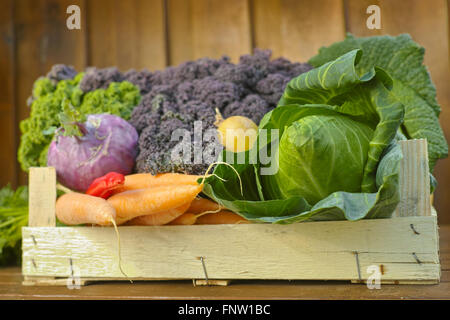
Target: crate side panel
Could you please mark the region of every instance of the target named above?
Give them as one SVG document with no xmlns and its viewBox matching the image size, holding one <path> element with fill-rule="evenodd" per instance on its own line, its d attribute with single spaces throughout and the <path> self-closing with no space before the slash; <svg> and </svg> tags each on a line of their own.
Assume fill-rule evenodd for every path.
<svg viewBox="0 0 450 320">
<path fill-rule="evenodd" d="M 284 226 L 259 224 L 241 225 L 139 227 L 120 227 L 121 249 L 121 263 L 126 275 L 132 278 L 199 279 L 204 278 L 204 271 L 199 257 L 203 256 L 209 279 L 335 279 L 340 280 L 367 279 L 367 266 L 383 264 L 383 279 L 439 279 L 439 262 L 436 247 L 436 217 L 407 217 L 395 219 L 307 223 Z M 24 227 L 23 232 L 23 274 L 30 276 L 48 276 L 67 277 L 73 274 L 81 277 L 124 278 L 119 268 L 117 237 L 111 228 L 68 227 L 58 228 L 38 228 Z M 419 264 L 411 253 L 420 259 Z"/>
<path fill-rule="evenodd" d="M 402 150 L 403 156 L 400 166 L 399 179 L 399 185 L 400 201 L 393 215 L 398 217 L 413 216 L 428 216 L 432 215 L 430 195 L 430 183 L 427 148 L 427 139 L 416 139 L 414 140 L 408 140 L 400 141 L 400 145 Z"/>
</svg>

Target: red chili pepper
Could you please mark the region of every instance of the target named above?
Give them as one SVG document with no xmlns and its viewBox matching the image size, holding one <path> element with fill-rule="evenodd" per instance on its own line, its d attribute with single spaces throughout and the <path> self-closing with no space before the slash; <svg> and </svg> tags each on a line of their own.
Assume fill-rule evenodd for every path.
<svg viewBox="0 0 450 320">
<path fill-rule="evenodd" d="M 106 199 L 111 196 L 113 190 L 124 184 L 125 180 L 125 176 L 122 174 L 114 172 L 111 172 L 107 174 L 94 180 L 86 192 L 86 194 Z"/>
</svg>

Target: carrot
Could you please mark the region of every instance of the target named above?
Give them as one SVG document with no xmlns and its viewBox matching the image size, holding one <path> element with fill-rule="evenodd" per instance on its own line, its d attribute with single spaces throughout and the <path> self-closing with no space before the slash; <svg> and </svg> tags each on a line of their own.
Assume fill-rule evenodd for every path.
<svg viewBox="0 0 450 320">
<path fill-rule="evenodd" d="M 154 214 L 177 208 L 187 203 L 191 203 L 202 190 L 204 182 L 213 166 L 217 164 L 222 164 L 230 166 L 238 176 L 242 194 L 242 183 L 239 174 L 236 169 L 229 164 L 224 162 L 217 162 L 210 165 L 204 176 L 186 175 L 182 174 L 168 173 L 154 176 L 146 174 L 140 174 L 139 178 L 128 178 L 128 184 L 126 176 L 124 185 L 129 186 L 125 188 L 144 187 L 143 189 L 128 190 L 111 196 L 107 201 L 115 208 L 117 223 L 122 224 L 136 217 Z M 196 181 L 203 178 L 200 184 Z M 134 184 L 132 179 L 136 179 Z M 218 211 L 220 208 L 212 211 Z M 130 175 L 129 177 L 136 175 Z"/>
<path fill-rule="evenodd" d="M 104 226 L 111 225 L 116 217 L 116 212 L 113 206 L 104 199 L 97 197 L 79 193 L 73 192 L 62 195 L 56 202 L 56 215 L 61 222 L 68 225 L 89 224 L 95 224 Z"/>
<path fill-rule="evenodd" d="M 203 176 L 182 174 L 178 173 L 165 173 L 154 175 L 147 173 L 141 173 L 139 174 L 134 174 L 125 176 L 125 180 L 124 184 L 113 190 L 113 194 L 115 194 L 127 191 L 133 190 L 150 188 L 169 185 L 198 185 L 197 180 Z"/>
<path fill-rule="evenodd" d="M 191 205 L 188 210 L 188 212 L 196 214 L 199 214 L 208 211 L 216 212 L 220 211 L 223 207 L 217 203 L 211 200 L 204 198 L 197 198 L 192 201 Z"/>
<path fill-rule="evenodd" d="M 169 223 L 167 225 L 183 225 L 206 224 L 227 224 L 246 223 L 250 223 L 249 221 L 232 212 L 225 210 L 216 213 L 212 213 L 208 211 L 204 213 L 196 214 L 191 212 L 187 212 L 177 218 Z M 203 215 L 205 217 L 202 219 Z"/>
<path fill-rule="evenodd" d="M 168 223 L 168 225 L 194 225 L 197 220 L 198 216 L 197 214 L 186 212 L 174 220 Z"/>
<path fill-rule="evenodd" d="M 134 218 L 126 223 L 128 225 L 153 226 L 157 226 L 166 224 L 170 222 L 184 214 L 189 207 L 190 203 L 185 204 L 176 208 L 148 215 L 140 216 Z"/>
<path fill-rule="evenodd" d="M 206 211 L 204 212 L 199 214 L 188 212 L 185 213 L 180 216 L 169 223 L 167 224 L 170 225 L 191 225 L 195 224 L 198 218 L 203 215 L 208 214 L 212 212 L 219 212 L 217 211 Z"/>
<path fill-rule="evenodd" d="M 230 211 L 226 210 L 222 210 L 222 211 L 215 213 L 209 213 L 205 215 L 198 217 L 196 224 L 229 224 L 246 223 L 250 223 L 249 221 L 234 213 Z"/>
<path fill-rule="evenodd" d="M 198 218 L 203 215 L 211 213 L 216 213 L 222 210 L 223 207 L 217 203 L 211 200 L 205 198 L 201 198 L 197 197 L 192 202 L 187 212 L 177 218 L 168 224 L 173 225 L 191 225 L 195 224 Z"/>
<path fill-rule="evenodd" d="M 107 201 L 116 209 L 116 220 L 119 225 L 138 216 L 148 215 L 176 208 L 188 203 L 191 203 L 196 196 L 201 192 L 203 186 L 201 183 L 196 185 L 173 185 L 156 187 L 151 189 L 142 189 L 126 191 L 112 196 Z"/>
</svg>

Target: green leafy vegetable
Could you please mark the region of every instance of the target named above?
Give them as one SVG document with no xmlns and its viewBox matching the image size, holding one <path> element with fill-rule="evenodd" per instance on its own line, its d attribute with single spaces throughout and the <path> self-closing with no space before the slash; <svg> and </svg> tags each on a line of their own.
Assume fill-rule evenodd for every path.
<svg viewBox="0 0 450 320">
<path fill-rule="evenodd" d="M 408 34 L 403 34 L 396 37 L 388 36 L 357 38 L 349 34 L 345 40 L 320 49 L 318 54 L 310 59 L 309 63 L 316 67 L 323 65 L 354 49 L 361 49 L 363 53 L 361 60 L 355 69 L 361 74 L 367 72 L 376 66 L 383 68 L 393 78 L 393 87 L 391 92 L 405 107 L 405 117 L 402 130 L 408 138 L 425 138 L 428 142 L 429 163 L 431 171 L 438 159 L 448 157 L 448 146 L 438 120 L 440 108 L 436 99 L 436 91 L 427 69 L 423 64 L 424 48 L 415 43 Z"/>
<path fill-rule="evenodd" d="M 59 81 L 55 86 L 49 78 L 40 78 L 35 82 L 33 92 L 34 101 L 31 106 L 30 117 L 19 123 L 22 134 L 18 154 L 19 163 L 24 171 L 33 166 L 45 166 L 47 162 L 47 155 L 48 147 L 54 135 L 56 128 L 60 127 L 62 122 L 70 123 L 74 117 L 83 122 L 88 114 L 96 114 L 107 113 L 119 116 L 127 120 L 130 118 L 132 110 L 140 101 L 139 88 L 127 81 L 111 83 L 107 89 L 99 89 L 86 93 L 79 88 L 80 82 L 85 73 L 80 73 L 72 79 Z M 70 128 L 77 130 L 74 125 Z"/>
<path fill-rule="evenodd" d="M 251 157 L 243 164 L 232 164 L 242 176 L 245 190 L 252 190 L 241 197 L 238 193 L 236 176 L 228 166 L 218 165 L 214 172 L 220 179 L 213 175 L 206 180 L 204 193 L 228 208 L 250 220 L 278 223 L 289 223 L 310 220 L 356 220 L 364 218 L 378 218 L 390 216 L 398 202 L 398 164 L 401 158 L 401 151 L 396 136 L 404 117 L 404 107 L 392 94 L 392 80 L 386 72 L 379 68 L 373 68 L 361 76 L 355 67 L 361 55 L 361 50 L 353 50 L 290 81 L 277 108 L 265 115 L 259 126 L 261 136 L 263 130 L 278 129 L 280 139 L 278 145 L 271 135 L 268 145 L 259 144 L 253 147 L 259 149 L 268 147 L 278 169 L 274 174 L 264 175 L 261 170 L 270 166 L 262 164 L 260 157 L 257 162 Z M 229 164 L 229 157 L 225 152 L 222 157 Z M 249 154 L 255 154 L 255 150 L 250 150 Z"/>
<path fill-rule="evenodd" d="M 6 186 L 0 190 L 0 265 L 13 264 L 19 263 L 21 258 L 21 227 L 27 225 L 28 221 L 28 191 L 27 187 L 23 186 L 14 191 L 8 186 Z"/>
<path fill-rule="evenodd" d="M 65 136 L 73 136 L 82 137 L 83 135 L 77 123 L 81 120 L 81 116 L 79 112 L 72 106 L 68 100 L 62 100 L 62 111 L 59 116 L 61 127 L 64 129 L 63 134 Z M 51 127 L 50 130 L 51 130 L 55 127 Z"/>
</svg>

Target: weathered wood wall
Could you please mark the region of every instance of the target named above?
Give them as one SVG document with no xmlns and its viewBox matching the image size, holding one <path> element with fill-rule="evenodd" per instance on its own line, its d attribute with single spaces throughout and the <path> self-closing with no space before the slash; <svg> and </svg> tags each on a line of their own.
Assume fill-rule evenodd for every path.
<svg viewBox="0 0 450 320">
<path fill-rule="evenodd" d="M 10 183 L 14 186 L 26 183 L 26 175 L 21 171 L 16 159 L 19 136 L 18 122 L 30 113 L 25 101 L 31 92 L 32 84 L 39 76 L 46 74 L 54 63 L 72 64 L 80 71 L 89 65 L 100 67 L 117 65 L 121 70 L 147 68 L 153 70 L 203 56 L 217 57 L 226 54 L 236 61 L 241 54 L 250 52 L 255 47 L 272 49 L 275 56 L 282 56 L 297 61 L 305 61 L 317 52 L 318 48 L 344 38 L 346 31 L 361 36 L 408 33 L 426 49 L 425 62 L 437 87 L 438 99 L 442 107 L 441 122 L 448 139 L 450 138 L 450 101 L 449 32 L 448 21 L 450 0 L 225 0 L 0 0 L 0 186 Z M 435 171 L 439 184 L 435 198 L 435 205 L 440 213 L 440 223 L 450 223 L 450 197 L 446 196 L 450 191 L 450 160 L 439 161 Z M 67 30 L 65 22 L 67 17 L 66 9 L 71 3 L 81 7 L 82 30 Z M 381 30 L 369 30 L 366 26 L 366 8 L 373 3 L 381 7 Z"/>
</svg>

